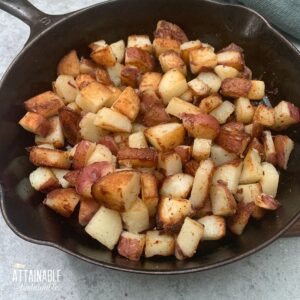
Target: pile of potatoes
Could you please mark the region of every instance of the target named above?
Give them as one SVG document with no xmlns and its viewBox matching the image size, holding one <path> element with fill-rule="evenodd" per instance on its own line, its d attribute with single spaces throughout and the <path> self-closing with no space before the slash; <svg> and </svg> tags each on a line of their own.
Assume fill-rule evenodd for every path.
<svg viewBox="0 0 300 300">
<path fill-rule="evenodd" d="M 35 134 L 35 145 L 28 149 L 30 161 L 38 168 L 29 175 L 31 184 L 35 190 L 46 193 L 44 204 L 64 217 L 69 217 L 79 204 L 78 221 L 89 235 L 111 250 L 117 247 L 119 254 L 131 260 L 139 260 L 143 253 L 146 257 L 175 255 L 180 260 L 191 257 L 195 254 L 200 243 L 206 240 L 217 240 L 224 237 L 227 229 L 237 235 L 241 235 L 250 218 L 261 219 L 268 210 L 276 210 L 280 205 L 276 198 L 279 176 L 277 168 L 286 169 L 294 143 L 288 136 L 276 133 L 299 122 L 299 109 L 289 102 L 282 99 L 274 108 L 266 104 L 264 81 L 252 79 L 252 71 L 245 65 L 243 49 L 233 43 L 217 52 L 211 45 L 196 40 L 190 41 L 178 25 L 159 20 L 152 43 L 148 35 L 130 35 L 126 43 L 122 40 L 109 44 L 103 40 L 90 43 L 90 58 L 79 58 L 74 49 L 62 58 L 57 67 L 58 76 L 52 85 L 52 89 L 25 101 L 26 115 L 18 122 L 23 128 Z"/>
</svg>

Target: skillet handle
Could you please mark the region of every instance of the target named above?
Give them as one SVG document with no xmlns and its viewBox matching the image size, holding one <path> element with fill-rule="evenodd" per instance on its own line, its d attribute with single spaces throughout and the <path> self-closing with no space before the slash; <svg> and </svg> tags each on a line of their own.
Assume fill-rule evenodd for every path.
<svg viewBox="0 0 300 300">
<path fill-rule="evenodd" d="M 49 27 L 50 27 L 55 23 L 67 15 L 49 15 L 39 10 L 34 6 L 27 0 L 0 0 L 0 9 L 1 9 L 14 16 L 26 23 L 30 28 L 30 35 L 25 45 L 27 44 L 42 32 Z"/>
</svg>

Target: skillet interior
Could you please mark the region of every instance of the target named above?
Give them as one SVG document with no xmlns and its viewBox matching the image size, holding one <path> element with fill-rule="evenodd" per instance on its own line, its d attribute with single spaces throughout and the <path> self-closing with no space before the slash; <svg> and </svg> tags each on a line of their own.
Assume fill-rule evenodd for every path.
<svg viewBox="0 0 300 300">
<path fill-rule="evenodd" d="M 41 203 L 42 197 L 30 189 L 27 176 L 33 168 L 29 163 L 24 148 L 33 145 L 33 137 L 16 124 L 24 112 L 22 104 L 27 98 L 51 88 L 51 83 L 56 77 L 55 71 L 58 60 L 68 51 L 74 48 L 78 50 L 80 55 L 87 55 L 87 46 L 91 41 L 102 39 L 112 42 L 134 33 L 138 34 L 145 33 L 151 35 L 159 19 L 165 19 L 181 26 L 185 31 L 190 39 L 198 38 L 215 46 L 217 50 L 231 42 L 237 43 L 246 50 L 246 63 L 253 71 L 255 78 L 261 77 L 266 83 L 267 90 L 272 91 L 276 88 L 281 92 L 277 95 L 269 94 L 273 104 L 284 98 L 300 106 L 300 91 L 297 83 L 300 77 L 300 55 L 276 33 L 254 12 L 241 7 L 196 0 L 175 1 L 161 0 L 128 0 L 126 1 L 114 1 L 98 5 L 73 14 L 63 22 L 56 25 L 29 44 L 14 63 L 4 78 L 0 91 L 1 106 L 0 117 L 0 130 L 1 146 L 0 151 L 1 183 L 3 188 L 2 207 L 5 219 L 13 230 L 25 239 L 39 243 L 51 245 L 96 264 L 113 268 L 146 273 L 179 273 L 207 269 L 233 261 L 253 252 L 267 244 L 278 236 L 300 214 L 300 202 L 298 198 L 300 190 L 300 165 L 296 158 L 300 156 L 299 135 L 299 126 L 292 129 L 289 134 L 295 142 L 295 149 L 291 157 L 288 171 L 282 172 L 278 196 L 283 205 L 276 213 L 268 214 L 261 222 L 252 222 L 241 237 L 230 236 L 219 242 L 202 244 L 200 251 L 194 258 L 181 262 L 171 258 L 156 258 L 144 260 L 137 263 L 129 261 L 105 249 L 98 243 L 89 238 L 77 224 L 76 218 L 65 220 L 46 208 Z"/>
</svg>

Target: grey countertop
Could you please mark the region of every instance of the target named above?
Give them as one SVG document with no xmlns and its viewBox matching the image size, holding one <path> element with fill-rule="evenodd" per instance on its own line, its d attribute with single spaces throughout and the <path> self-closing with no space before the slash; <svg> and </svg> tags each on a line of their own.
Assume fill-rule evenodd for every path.
<svg viewBox="0 0 300 300">
<path fill-rule="evenodd" d="M 238 262 L 213 270 L 200 273 L 176 276 L 147 276 L 123 273 L 93 266 L 52 248 L 29 243 L 14 235 L 4 222 L 1 215 L 0 222 L 1 249 L 0 256 L 0 299 L 39 299 L 43 297 L 50 299 L 129 299 L 245 299 L 300 299 L 300 238 L 281 238 L 263 250 Z M 29 34 L 29 28 L 20 21 L 0 10 L 0 55 L 0 78 L 12 60 L 21 49 Z M 64 13 L 90 5 L 101 1 L 86 0 L 73 1 L 31 0 L 32 3 L 45 12 L 54 14 Z M 38 270 L 54 270 L 55 274 L 60 274 L 59 281 L 51 285 L 30 285 L 25 283 L 23 278 L 16 278 L 17 271 L 25 269 Z"/>
</svg>

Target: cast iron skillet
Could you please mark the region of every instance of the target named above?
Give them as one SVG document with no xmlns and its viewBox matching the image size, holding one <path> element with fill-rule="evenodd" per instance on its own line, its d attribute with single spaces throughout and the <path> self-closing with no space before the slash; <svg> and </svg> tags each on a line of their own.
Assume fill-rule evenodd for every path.
<svg viewBox="0 0 300 300">
<path fill-rule="evenodd" d="M 3 78 L 0 89 L 1 108 L 0 113 L 0 128 L 1 208 L 4 218 L 8 225 L 17 235 L 30 242 L 54 247 L 88 262 L 113 269 L 146 274 L 178 274 L 206 270 L 233 262 L 257 251 L 272 242 L 294 223 L 300 214 L 300 164 L 299 125 L 288 132 L 295 142 L 295 149 L 291 157 L 288 170 L 281 173 L 281 177 L 278 197 L 283 205 L 276 213 L 270 213 L 260 222 L 251 222 L 241 237 L 228 235 L 222 242 L 202 243 L 198 255 L 185 261 L 177 261 L 173 258 L 162 258 L 144 259 L 140 262 L 131 262 L 105 249 L 98 243 L 87 236 L 77 223 L 75 217 L 69 220 L 63 219 L 41 204 L 42 196 L 33 192 L 29 185 L 28 174 L 33 168 L 28 161 L 25 147 L 33 145 L 33 137 L 18 126 L 17 122 L 24 113 L 23 101 L 32 96 L 51 88 L 51 83 L 56 77 L 55 71 L 58 60 L 68 51 L 74 48 L 78 50 L 80 55 L 87 55 L 87 46 L 91 41 L 102 39 L 112 42 L 134 33 L 138 34 L 145 33 L 151 35 L 158 20 L 163 19 L 174 22 L 182 27 L 191 39 L 198 38 L 213 45 L 217 50 L 233 41 L 246 49 L 246 61 L 254 73 L 254 77 L 264 79 L 273 104 L 282 99 L 288 99 L 300 107 L 300 91 L 299 87 L 300 69 L 300 55 L 294 47 L 257 13 L 245 7 L 198 0 L 152 0 L 142 1 L 138 0 L 114 1 L 105 2 L 70 14 L 59 16 L 46 15 L 24 0 L 13 1 L 3 0 L 0 3 L 1 8 L 21 19 L 31 27 L 30 38 Z M 276 95 L 276 87 L 281 92 Z"/>
</svg>

